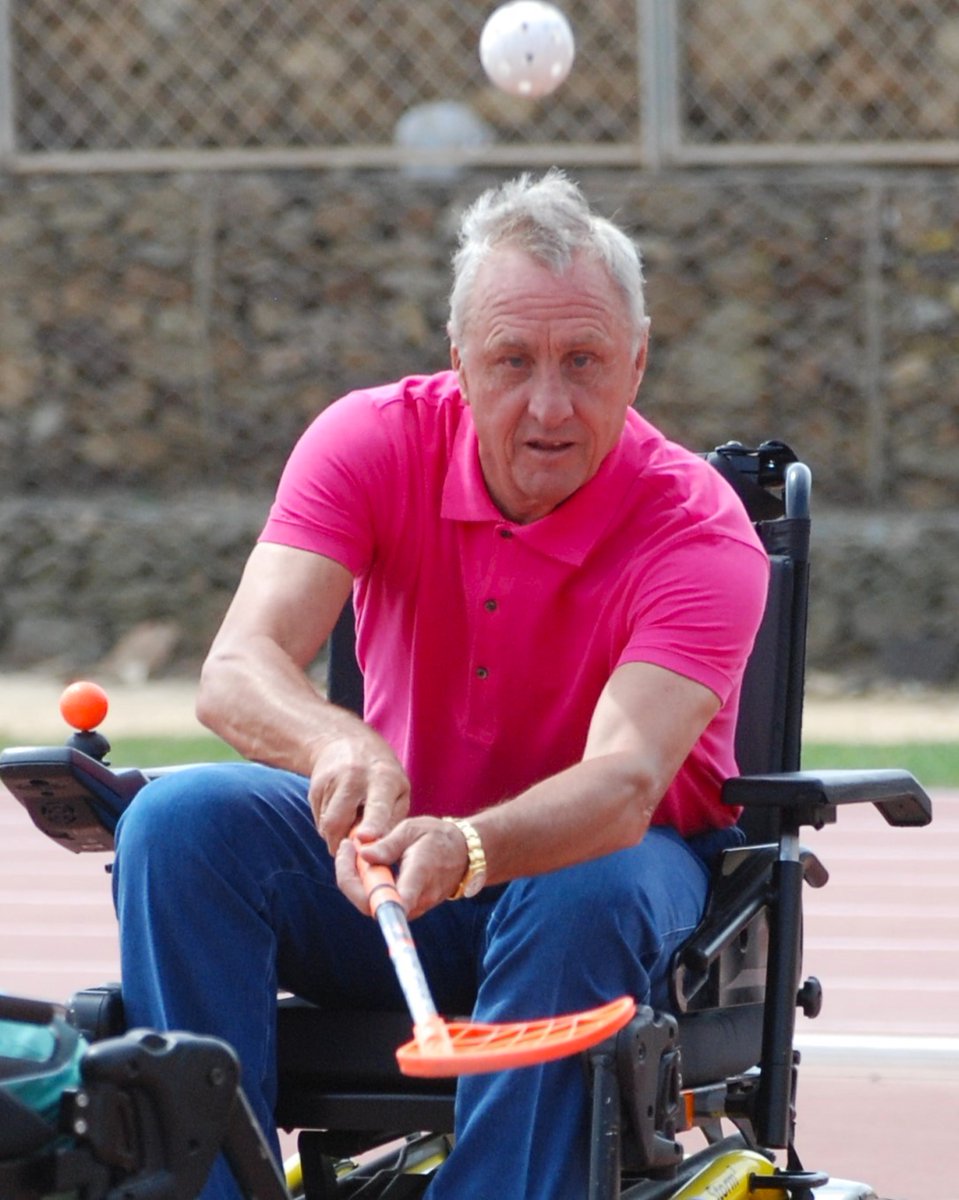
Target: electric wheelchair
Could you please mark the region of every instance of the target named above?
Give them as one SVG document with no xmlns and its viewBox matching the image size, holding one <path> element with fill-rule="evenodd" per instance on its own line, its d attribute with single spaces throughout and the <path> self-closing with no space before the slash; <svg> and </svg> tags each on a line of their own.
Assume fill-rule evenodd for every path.
<svg viewBox="0 0 959 1200">
<path fill-rule="evenodd" d="M 803 883 L 820 888 L 829 878 L 820 861 L 800 842 L 801 832 L 834 822 L 845 804 L 871 802 L 891 826 L 928 825 L 932 802 L 913 776 L 904 770 L 801 771 L 800 761 L 809 571 L 811 474 L 784 443 L 767 442 L 755 450 L 730 442 L 706 456 L 739 493 L 770 557 L 772 572 L 766 612 L 744 679 L 737 739 L 739 777 L 725 781 L 723 801 L 741 808 L 746 844 L 722 854 L 702 923 L 673 959 L 668 1013 L 642 1007 L 619 1033 L 581 1055 L 591 1088 L 591 1165 L 586 1200 L 743 1200 L 753 1194 L 802 1200 L 870 1200 L 870 1187 L 803 1168 L 795 1146 L 798 1055 L 793 1046 L 796 1008 L 815 1017 L 823 997 L 817 979 L 801 980 Z M 89 1041 L 74 1047 L 80 1078 L 63 1088 L 55 1139 L 3 1087 L 18 1071 L 16 1059 L 0 1061 L 0 1117 L 11 1132 L 0 1140 L 0 1200 L 26 1200 L 72 1189 L 79 1198 L 161 1197 L 182 1200 L 195 1196 L 218 1149 L 224 1148 L 244 1195 L 272 1200 L 285 1190 L 243 1097 L 235 1055 L 214 1039 L 124 1029 L 121 987 L 109 985 L 73 996 L 68 1021 L 45 1005 L 0 1000 L 0 1017 L 48 1025 L 68 1041 L 80 1029 Z M 298 1132 L 299 1159 L 287 1169 L 286 1188 L 308 1200 L 418 1197 L 451 1147 L 454 1081 L 407 1078 L 397 1068 L 395 1048 L 409 1037 L 410 1021 L 401 1014 L 323 1011 L 294 997 L 283 997 L 278 1013 L 279 1127 Z M 118 814 L 157 770 L 113 770 L 103 761 L 110 747 L 99 731 L 77 731 L 63 747 L 11 748 L 0 754 L 0 778 L 42 831 L 74 851 L 109 851 Z M 330 640 L 329 698 L 362 712 L 362 682 L 353 653 L 352 615 L 348 608 Z M 696 1128 L 703 1136 L 702 1148 L 690 1150 L 681 1135 Z M 176 1100 L 190 1095 L 188 1111 Z"/>
</svg>

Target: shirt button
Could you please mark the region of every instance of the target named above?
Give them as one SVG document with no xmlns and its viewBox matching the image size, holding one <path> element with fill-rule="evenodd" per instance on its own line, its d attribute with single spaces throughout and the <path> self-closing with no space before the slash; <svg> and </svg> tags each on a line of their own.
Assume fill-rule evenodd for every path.
<svg viewBox="0 0 959 1200">
<path fill-rule="evenodd" d="M 484 679 L 488 678 L 489 672 L 486 667 L 481 666 L 477 667 L 475 673 L 477 678 Z"/>
<path fill-rule="evenodd" d="M 499 531 L 499 536 L 504 539 L 510 539 L 514 536 L 512 530 L 508 528 L 501 528 Z"/>
<path fill-rule="evenodd" d="M 498 604 L 496 600 L 491 598 L 484 602 L 484 607 L 486 611 L 490 612 L 494 612 L 498 608 Z"/>
</svg>

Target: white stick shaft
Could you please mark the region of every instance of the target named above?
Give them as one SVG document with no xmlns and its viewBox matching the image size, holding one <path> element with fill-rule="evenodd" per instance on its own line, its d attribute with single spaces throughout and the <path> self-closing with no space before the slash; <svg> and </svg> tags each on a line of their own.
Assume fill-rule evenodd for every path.
<svg viewBox="0 0 959 1200">
<path fill-rule="evenodd" d="M 437 1017 L 437 1011 L 420 960 L 415 948 L 405 913 L 401 905 L 389 900 L 378 907 L 376 916 L 388 948 L 396 974 L 415 1025 L 425 1025 Z"/>
</svg>

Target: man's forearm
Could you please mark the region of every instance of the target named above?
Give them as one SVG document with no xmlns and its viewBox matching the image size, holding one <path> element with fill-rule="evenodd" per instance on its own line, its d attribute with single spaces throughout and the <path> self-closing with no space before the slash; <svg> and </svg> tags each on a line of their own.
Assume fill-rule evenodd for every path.
<svg viewBox="0 0 959 1200">
<path fill-rule="evenodd" d="M 293 660 L 269 638 L 251 640 L 240 650 L 215 648 L 203 666 L 197 700 L 197 719 L 249 759 L 308 775 L 319 749 L 336 737 L 365 728 L 354 714 L 330 704 Z"/>
<path fill-rule="evenodd" d="M 659 802 L 695 744 L 720 707 L 718 697 L 706 687 L 651 663 L 625 663 L 611 676 L 594 712 L 582 761 L 532 787 L 517 798 L 478 814 L 474 823 L 482 839 L 487 860 L 487 879 L 492 883 L 553 870 L 636 844 L 644 835 Z"/>
<path fill-rule="evenodd" d="M 528 875 L 535 875 L 594 858 L 637 843 L 643 836 L 669 780 L 655 780 L 630 753 L 615 753 L 581 762 L 525 791 L 522 795 L 470 817 L 481 838 L 487 861 L 487 883 L 493 884 Z"/>
</svg>

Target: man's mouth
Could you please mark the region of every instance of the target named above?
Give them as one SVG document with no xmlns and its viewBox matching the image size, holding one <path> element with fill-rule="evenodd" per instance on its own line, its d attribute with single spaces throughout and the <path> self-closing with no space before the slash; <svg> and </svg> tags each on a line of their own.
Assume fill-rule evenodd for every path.
<svg viewBox="0 0 959 1200">
<path fill-rule="evenodd" d="M 537 453 L 550 454 L 558 454 L 568 450 L 573 447 L 574 443 L 570 441 L 551 440 L 541 439 L 529 439 L 526 444 L 529 449 Z"/>
</svg>

